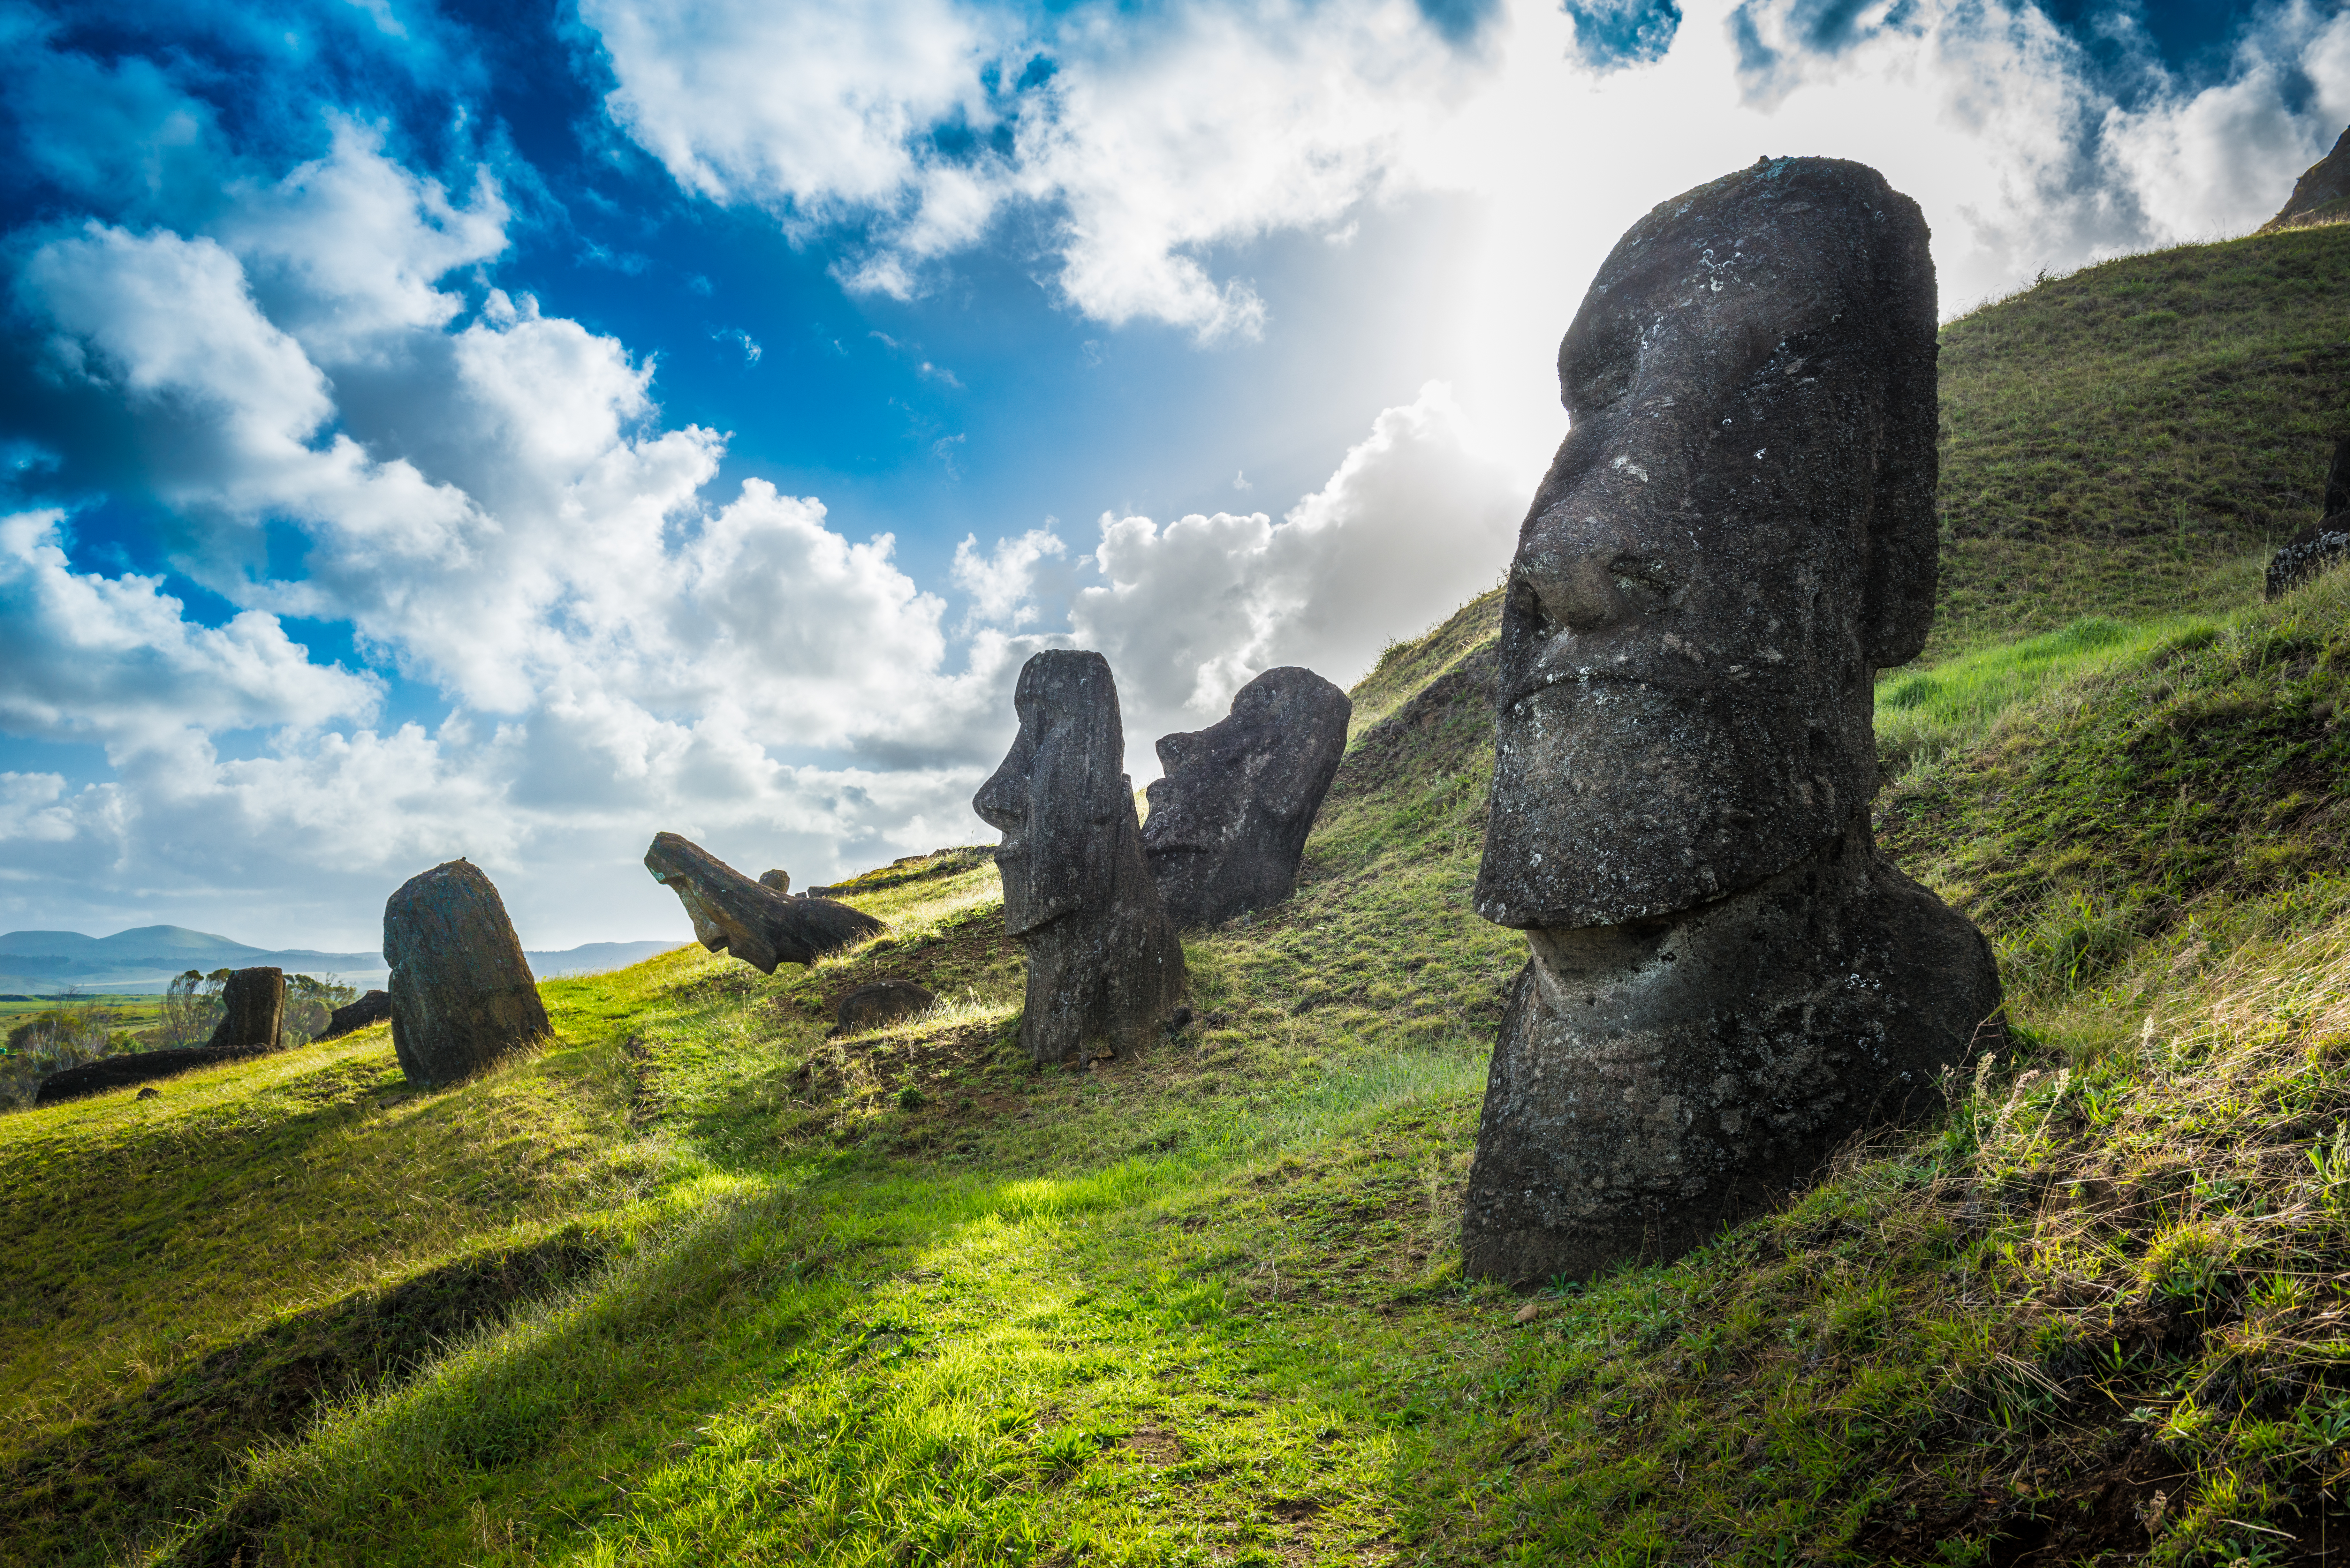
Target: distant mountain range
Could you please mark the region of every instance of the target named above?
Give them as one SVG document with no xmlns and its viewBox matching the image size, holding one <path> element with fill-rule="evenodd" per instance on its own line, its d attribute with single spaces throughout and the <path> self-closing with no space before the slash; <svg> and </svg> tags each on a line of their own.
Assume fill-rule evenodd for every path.
<svg viewBox="0 0 2350 1568">
<path fill-rule="evenodd" d="M 52 993 L 72 988 L 128 992 L 160 992 L 184 971 L 272 966 L 365 986 L 383 984 L 389 971 L 380 951 L 333 952 L 312 950 L 263 950 L 220 936 L 175 926 L 161 925 L 127 929 L 100 939 L 71 931 L 23 930 L 0 934 L 0 992 Z M 621 968 L 684 944 L 675 940 L 590 943 L 560 951 L 525 951 L 525 957 L 537 978 Z"/>
</svg>

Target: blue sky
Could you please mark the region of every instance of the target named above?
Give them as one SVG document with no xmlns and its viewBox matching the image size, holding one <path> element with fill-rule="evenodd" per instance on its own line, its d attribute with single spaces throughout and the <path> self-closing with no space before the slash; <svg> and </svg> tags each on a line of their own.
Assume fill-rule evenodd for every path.
<svg viewBox="0 0 2350 1568">
<path fill-rule="evenodd" d="M 1099 647 L 1118 673 L 1137 784 L 1157 734 L 1213 722 L 1236 686 L 1271 663 L 1305 662 L 1342 681 L 1500 576 L 1524 499 L 1563 428 L 1551 367 L 1558 337 L 1614 237 L 1648 205 L 1766 152 L 1860 158 L 1919 200 L 1934 226 L 1945 313 L 2107 254 L 2253 227 L 2350 119 L 2350 24 L 2340 5 L 1857 0 L 1342 0 L 1269 5 L 0 5 L 6 321 L 0 372 L 0 929 L 187 924 L 270 945 L 371 946 L 384 894 L 415 870 L 462 853 L 490 867 L 531 947 L 683 932 L 682 916 L 638 863 L 654 830 L 684 831 L 743 867 L 812 879 L 984 833 L 966 804 L 1009 740 L 1011 678 L 1037 647 Z"/>
</svg>

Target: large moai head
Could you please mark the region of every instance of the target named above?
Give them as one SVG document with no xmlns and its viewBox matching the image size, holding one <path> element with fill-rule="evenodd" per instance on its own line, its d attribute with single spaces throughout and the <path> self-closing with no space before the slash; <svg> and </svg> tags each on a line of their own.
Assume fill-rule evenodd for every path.
<svg viewBox="0 0 2350 1568">
<path fill-rule="evenodd" d="M 1308 669 L 1284 666 L 1264 671 L 1239 691 L 1225 719 L 1202 731 L 1165 735 L 1155 745 L 1165 776 L 1148 786 L 1149 815 L 1141 830 L 1144 846 L 1169 916 L 1181 929 L 1214 924 L 1246 911 L 1271 908 L 1291 896 L 1312 822 L 1344 756 L 1352 709 L 1345 691 Z"/>
<path fill-rule="evenodd" d="M 1020 729 L 1003 763 L 973 797 L 973 811 L 1004 836 L 995 855 L 1003 880 L 1007 933 L 1015 938 L 1108 897 L 1116 880 L 1111 865 L 1120 836 L 1107 830 L 1122 812 L 1130 823 L 1135 811 L 1123 766 L 1123 732 L 1114 681 L 1107 659 L 1094 651 L 1051 649 L 1032 656 L 1018 678 L 1014 701 Z"/>
<path fill-rule="evenodd" d="M 1523 525 L 1503 607 L 1496 777 L 1475 907 L 1486 919 L 1517 928 L 1585 928 L 1669 914 L 1757 883 L 1834 841 L 1874 792 L 1873 672 L 1917 655 L 1930 622 L 1936 579 L 1936 302 L 1928 231 L 1917 206 L 1866 166 L 1828 159 L 1769 160 L 1661 204 L 1631 228 L 1607 259 L 1559 348 L 1559 371 L 1572 425 Z"/>
</svg>

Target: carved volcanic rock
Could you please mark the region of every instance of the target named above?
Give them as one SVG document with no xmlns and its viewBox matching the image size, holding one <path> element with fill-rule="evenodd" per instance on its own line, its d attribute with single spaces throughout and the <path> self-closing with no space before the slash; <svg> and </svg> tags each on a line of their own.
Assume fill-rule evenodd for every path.
<svg viewBox="0 0 2350 1568">
<path fill-rule="evenodd" d="M 1250 910 L 1270 908 L 1291 896 L 1307 835 L 1346 750 L 1352 703 L 1342 690 L 1307 669 L 1287 666 L 1264 671 L 1236 693 L 1227 718 L 1201 732 L 1165 735 L 1155 747 L 1166 775 L 1148 786 L 1150 812 L 1142 828 L 1143 846 L 1169 917 L 1179 929 L 1211 925 Z"/>
<path fill-rule="evenodd" d="M 322 1042 L 337 1038 L 391 1017 L 390 993 L 382 990 L 370 990 L 356 1000 L 331 1013 L 327 1026 L 317 1038 Z"/>
<path fill-rule="evenodd" d="M 924 1012 L 937 1004 L 934 993 L 910 981 L 889 980 L 857 987 L 843 996 L 836 1011 L 836 1023 L 829 1035 L 836 1036 L 865 1032 Z"/>
<path fill-rule="evenodd" d="M 2272 599 L 2350 557 L 2350 439 L 2338 440 L 2325 481 L 2320 520 L 2299 532 L 2274 554 L 2266 572 L 2265 598 Z"/>
<path fill-rule="evenodd" d="M 884 923 L 849 906 L 815 896 L 794 898 L 748 878 L 681 835 L 658 833 L 643 862 L 657 881 L 675 891 L 691 921 L 697 940 L 709 950 L 724 950 L 771 975 L 779 963 L 810 964 L 821 955 L 882 933 Z"/>
<path fill-rule="evenodd" d="M 401 1068 L 409 1079 L 427 1085 L 452 1083 L 483 1070 L 508 1053 L 546 1036 L 550 1026 L 533 978 L 496 889 L 481 869 L 460 858 L 416 876 L 396 891 L 386 903 L 382 952 L 390 967 L 390 987 L 393 1044 Z"/>
<path fill-rule="evenodd" d="M 1174 1010 L 1186 981 L 1181 948 L 1159 899 L 1145 855 L 1123 759 L 1124 742 L 1115 685 L 1107 661 L 1096 651 L 1048 650 L 1034 656 L 1023 669 L 1014 695 L 1020 730 L 1006 760 L 972 799 L 976 814 L 1004 835 L 995 855 L 1003 882 L 1006 932 L 1024 946 L 1028 970 L 1021 1034 L 1034 1062 L 1054 1063 L 1103 1043 L 1118 1054 L 1129 1054 Z"/>
<path fill-rule="evenodd" d="M 1971 924 L 1878 857 L 1862 818 L 1831 849 L 1752 888 L 1670 919 L 1581 929 L 1530 932 L 1533 957 L 1515 984 L 1489 1078 L 1463 1222 L 1463 1269 L 1471 1275 L 1516 1280 L 1590 1275 L 1626 1259 L 1668 1259 L 1701 1243 L 1723 1223 L 1766 1208 L 1812 1175 L 1856 1128 L 1916 1117 L 1939 1106 L 1936 1075 L 1965 1054 L 1986 1022 L 1995 1036 L 2001 992 L 1989 944 Z"/>
<path fill-rule="evenodd" d="M 778 894 L 788 896 L 791 891 L 791 879 L 787 872 L 779 868 L 764 871 L 757 879 L 758 885 Z"/>
<path fill-rule="evenodd" d="M 222 994 L 224 1012 L 204 1048 L 226 1054 L 255 1054 L 276 1051 L 282 1045 L 286 985 L 282 968 L 258 967 L 234 971 L 225 981 Z"/>
<path fill-rule="evenodd" d="M 252 1053 L 215 1051 L 208 1047 L 190 1047 L 115 1055 L 66 1069 L 42 1079 L 35 1098 L 35 1105 L 52 1104 L 179 1075 L 192 1070 L 242 1059 Z"/>
<path fill-rule="evenodd" d="M 1660 205 L 1626 234 L 1599 272 L 1560 349 L 1561 385 L 1574 421 L 1525 520 L 1506 588 L 1500 646 L 1495 777 L 1475 906 L 1488 919 L 1527 929 L 1533 952 L 1496 1051 L 1471 1180 L 1463 1254 L 1473 1272 L 1513 1278 L 1588 1272 L 1631 1255 L 1671 1255 L 1786 1189 L 1853 1130 L 1918 1108 L 1918 1090 L 1967 1049 L 2000 1004 L 1996 967 L 1971 925 L 1877 859 L 1866 814 L 1876 785 L 1874 671 L 1912 659 L 1926 640 L 1937 577 L 1935 290 L 1926 228 L 1916 205 L 1857 163 L 1770 160 Z"/>
</svg>

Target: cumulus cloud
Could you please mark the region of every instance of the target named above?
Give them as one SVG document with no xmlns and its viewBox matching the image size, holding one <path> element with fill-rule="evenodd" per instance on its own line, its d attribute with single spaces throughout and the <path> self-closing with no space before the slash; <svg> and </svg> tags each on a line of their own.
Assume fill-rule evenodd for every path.
<svg viewBox="0 0 2350 1568">
<path fill-rule="evenodd" d="M 1187 515 L 1160 525 L 1145 516 L 1105 516 L 1090 565 L 1101 580 L 1077 587 L 1069 605 L 1069 634 L 1076 644 L 1104 651 L 1116 671 L 1128 717 L 1130 759 L 1147 777 L 1150 741 L 1166 731 L 1194 728 L 1221 717 L 1235 690 L 1266 668 L 1304 663 L 1343 685 L 1364 674 L 1389 637 L 1419 630 L 1497 582 L 1508 562 L 1532 483 L 1475 451 L 1448 386 L 1430 383 L 1411 403 L 1382 411 L 1367 438 L 1350 450 L 1326 483 L 1274 522 L 1267 514 Z"/>
<path fill-rule="evenodd" d="M 852 286 L 904 296 L 919 289 L 923 265 L 978 242 L 1006 207 L 1023 203 L 1045 215 L 1059 261 L 1054 285 L 1076 310 L 1113 324 L 1141 318 L 1176 324 L 1208 340 L 1259 334 L 1266 306 L 1247 278 L 1214 275 L 1206 253 L 1279 228 L 1326 227 L 1355 203 L 1404 183 L 1405 150 L 1478 75 L 1477 57 L 1430 45 L 1474 37 L 1492 5 L 1347 0 L 1333 5 L 1192 5 L 1152 15 L 1087 5 L 1037 21 L 945 0 L 887 6 L 773 7 L 743 0 L 703 0 L 686 20 L 639 0 L 588 0 L 581 17 L 600 34 L 618 81 L 607 111 L 686 188 L 715 201 L 764 203 L 796 229 L 823 222 L 860 224 L 867 239 L 841 268 Z"/>
</svg>

